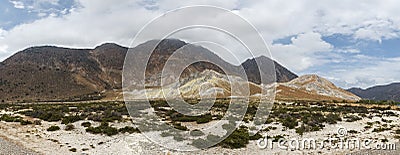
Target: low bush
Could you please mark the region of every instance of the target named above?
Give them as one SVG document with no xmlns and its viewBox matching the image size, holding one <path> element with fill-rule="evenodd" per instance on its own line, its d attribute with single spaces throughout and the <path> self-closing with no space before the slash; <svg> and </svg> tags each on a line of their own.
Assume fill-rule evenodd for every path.
<svg viewBox="0 0 400 155">
<path fill-rule="evenodd" d="M 42 125 L 42 124 L 41 120 L 34 120 L 33 124 L 34 123 L 36 125 Z"/>
<path fill-rule="evenodd" d="M 60 130 L 60 127 L 58 126 L 51 126 L 46 130 L 49 131 L 55 131 Z"/>
<path fill-rule="evenodd" d="M 283 121 L 282 119 L 282 125 L 290 129 L 294 129 L 298 124 L 297 120 L 294 118 L 290 117 L 286 117 Z"/>
<path fill-rule="evenodd" d="M 90 127 L 91 125 L 91 123 L 89 122 L 85 122 L 81 123 L 81 126 L 86 127 Z"/>
<path fill-rule="evenodd" d="M 27 116 L 35 117 L 33 118 L 38 118 L 45 121 L 52 122 L 60 121 L 63 117 L 64 115 L 65 114 L 59 111 L 49 111 L 41 109 L 37 110 L 29 111 L 24 111 L 20 113 Z"/>
<path fill-rule="evenodd" d="M 123 128 L 118 129 L 118 132 L 121 133 L 131 133 L 129 134 L 136 133 L 140 133 L 140 132 L 138 128 L 135 128 L 130 126 L 126 126 Z"/>
<path fill-rule="evenodd" d="M 249 134 L 247 129 L 243 128 L 238 128 L 240 129 L 236 129 L 234 132 L 221 142 L 218 144 L 221 145 L 222 147 L 229 148 L 241 148 L 246 147 L 246 146 L 249 142 L 250 139 Z"/>
<path fill-rule="evenodd" d="M 22 121 L 22 118 L 18 116 L 12 116 L 5 114 L 1 116 L 0 119 L 1 121 L 10 122 L 18 122 Z"/>
<path fill-rule="evenodd" d="M 328 114 L 327 114 L 325 118 L 326 118 L 326 122 L 329 124 L 335 124 L 339 121 L 342 121 L 342 119 L 339 114 L 330 113 Z"/>
<path fill-rule="evenodd" d="M 196 123 L 199 124 L 207 123 L 211 121 L 212 120 L 212 116 L 209 114 L 207 115 L 202 116 L 196 120 Z"/>
<path fill-rule="evenodd" d="M 378 128 L 374 128 L 372 132 L 382 132 L 388 130 L 392 130 L 389 128 L 380 127 Z"/>
<path fill-rule="evenodd" d="M 77 152 L 77 149 L 76 148 L 72 148 L 68 150 L 72 152 Z"/>
<path fill-rule="evenodd" d="M 20 124 L 23 125 L 27 125 L 32 124 L 34 123 L 28 120 L 20 120 Z"/>
<path fill-rule="evenodd" d="M 305 124 L 302 125 L 299 127 L 295 129 L 296 133 L 300 134 L 298 135 L 303 135 L 305 131 L 306 132 L 307 131 L 306 126 L 303 125 Z"/>
<path fill-rule="evenodd" d="M 345 117 L 346 118 L 346 122 L 354 122 L 362 119 L 363 118 L 354 115 L 350 115 Z"/>
<path fill-rule="evenodd" d="M 203 132 L 197 129 L 196 129 L 190 132 L 191 137 L 192 136 L 202 136 L 205 134 Z"/>
<path fill-rule="evenodd" d="M 61 123 L 63 124 L 67 124 L 72 123 L 85 119 L 85 117 L 78 115 L 75 115 L 71 116 L 67 116 L 63 117 Z"/>
<path fill-rule="evenodd" d="M 96 127 L 89 127 L 86 129 L 86 133 L 87 132 L 94 134 L 104 134 L 108 136 L 110 136 L 118 134 L 118 129 L 113 127 L 110 127 L 108 123 L 106 122 L 102 122 L 100 126 Z"/>
<path fill-rule="evenodd" d="M 192 144 L 191 145 L 195 146 L 197 148 L 202 148 L 200 149 L 205 148 L 209 145 L 209 141 L 199 138 L 200 139 L 197 139 L 193 140 Z"/>
<path fill-rule="evenodd" d="M 181 123 L 174 123 L 173 125 L 175 126 L 173 127 L 179 130 L 183 130 L 186 131 L 189 129 L 186 127 L 181 125 Z"/>
</svg>

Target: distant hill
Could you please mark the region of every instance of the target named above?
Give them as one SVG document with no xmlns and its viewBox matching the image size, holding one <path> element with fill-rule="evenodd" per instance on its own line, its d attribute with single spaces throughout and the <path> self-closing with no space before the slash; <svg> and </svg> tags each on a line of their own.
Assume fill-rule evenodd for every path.
<svg viewBox="0 0 400 155">
<path fill-rule="evenodd" d="M 361 99 L 361 98 L 343 89 L 336 86 L 331 82 L 324 78 L 320 77 L 316 75 L 304 75 L 297 78 L 290 81 L 290 82 L 278 84 L 277 91 L 277 98 L 284 100 L 335 100 L 340 101 L 344 100 L 351 101 L 356 101 Z"/>
<path fill-rule="evenodd" d="M 364 99 L 377 100 L 392 100 L 398 102 L 400 102 L 400 83 L 392 83 L 392 84 L 376 86 L 365 89 L 357 88 L 352 88 L 347 90 L 359 96 Z"/>
<path fill-rule="evenodd" d="M 121 99 L 122 75 L 122 71 L 125 58 L 128 48 L 120 46 L 116 44 L 107 43 L 92 49 L 73 49 L 50 46 L 34 47 L 26 49 L 17 53 L 4 61 L 0 63 L 0 102 L 15 101 L 57 101 L 66 100 L 70 101 L 83 100 L 100 99 L 106 97 L 112 97 L 111 99 Z M 220 65 L 229 69 L 229 71 L 236 72 L 240 66 L 234 66 L 224 61 L 216 55 L 203 47 L 191 45 L 179 40 L 173 39 L 167 39 L 160 42 L 150 58 L 146 72 L 146 83 L 155 86 L 159 85 L 160 78 L 159 76 L 166 61 L 176 50 L 182 47 L 189 51 L 195 51 L 216 61 Z M 262 82 L 256 70 L 257 66 L 255 62 L 264 64 L 272 60 L 266 57 L 258 57 L 260 58 L 246 60 L 242 65 L 248 76 L 249 81 L 258 84 Z M 224 74 L 220 68 L 210 63 L 204 62 L 200 62 L 189 66 L 181 76 L 188 77 L 192 75 L 197 75 L 207 69 L 215 71 L 218 73 Z M 277 81 L 270 82 L 288 82 L 298 76 L 274 61 L 276 73 L 266 73 L 271 75 L 276 74 Z M 158 40 L 152 40 L 131 49 L 135 52 L 135 59 L 139 60 L 143 59 L 141 51 L 149 50 Z"/>
</svg>

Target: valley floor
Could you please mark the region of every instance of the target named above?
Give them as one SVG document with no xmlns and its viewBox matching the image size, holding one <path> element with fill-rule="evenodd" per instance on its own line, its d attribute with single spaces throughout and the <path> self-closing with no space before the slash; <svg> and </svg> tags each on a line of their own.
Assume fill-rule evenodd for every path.
<svg viewBox="0 0 400 155">
<path fill-rule="evenodd" d="M 235 149 L 225 148 L 218 146 L 195 152 L 182 152 L 170 151 L 150 141 L 140 133 L 120 133 L 115 135 L 109 136 L 101 134 L 94 134 L 88 133 L 82 125 L 83 122 L 89 122 L 94 126 L 99 126 L 100 122 L 89 120 L 81 120 L 71 123 L 75 128 L 66 132 L 67 126 L 59 121 L 52 122 L 42 121 L 40 125 L 29 124 L 27 125 L 22 125 L 18 122 L 10 122 L 0 121 L 0 136 L 17 143 L 16 144 L 3 141 L 0 137 L 0 154 L 22 154 L 38 152 L 41 154 L 336 154 L 359 153 L 363 154 L 370 150 L 349 149 L 320 149 L 286 150 L 275 147 L 272 149 L 268 148 L 262 149 L 257 145 L 257 141 L 253 140 L 244 148 Z M 353 121 L 345 121 L 345 118 L 335 124 L 326 124 L 321 130 L 317 131 L 304 132 L 302 136 L 297 133 L 295 129 L 289 129 L 278 122 L 272 122 L 267 124 L 263 127 L 270 129 L 268 131 L 264 130 L 261 134 L 265 137 L 274 137 L 281 136 L 287 139 L 300 139 L 313 138 L 317 140 L 323 140 L 330 137 L 338 137 L 338 129 L 345 129 L 347 133 L 340 138 L 347 139 L 357 138 L 362 140 L 365 139 L 370 139 L 374 140 L 378 143 L 395 144 L 396 150 L 379 152 L 375 151 L 369 151 L 373 154 L 399 154 L 400 148 L 399 140 L 400 122 L 400 111 L 396 110 L 385 110 L 385 113 L 391 113 L 391 115 L 386 115 L 378 112 L 366 114 L 367 117 L 361 117 L 361 119 Z M 0 115 L 6 114 L 10 115 L 21 116 L 26 120 L 34 121 L 34 118 L 18 114 L 12 111 L 7 111 L 3 109 L 0 113 Z M 117 128 L 121 128 L 130 124 L 129 120 L 118 122 L 110 122 L 110 126 Z M 46 131 L 51 126 L 59 126 L 61 130 L 53 131 Z M 174 140 L 172 140 L 170 145 L 174 145 Z"/>
</svg>

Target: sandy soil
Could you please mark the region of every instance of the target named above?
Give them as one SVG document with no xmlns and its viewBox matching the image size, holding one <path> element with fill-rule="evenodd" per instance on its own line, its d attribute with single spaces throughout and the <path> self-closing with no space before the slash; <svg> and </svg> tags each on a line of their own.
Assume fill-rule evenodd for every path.
<svg viewBox="0 0 400 155">
<path fill-rule="evenodd" d="M 339 149 L 285 150 L 275 147 L 272 149 L 267 148 L 263 149 L 259 148 L 256 141 L 251 141 L 249 145 L 245 148 L 239 149 L 229 149 L 218 147 L 214 147 L 204 150 L 193 152 L 182 152 L 170 151 L 150 141 L 141 134 L 137 133 L 133 134 L 119 134 L 114 136 L 96 135 L 85 132 L 85 128 L 81 126 L 82 121 L 74 122 L 75 129 L 71 131 L 64 131 L 65 126 L 58 122 L 48 122 L 42 121 L 42 125 L 30 125 L 22 126 L 18 123 L 12 123 L 0 122 L 0 136 L 4 137 L 24 147 L 38 152 L 42 154 L 344 154 L 352 152 L 354 153 L 361 152 L 357 149 L 349 150 Z M 288 139 L 294 138 L 298 139 L 313 138 L 321 141 L 327 138 L 337 136 L 337 130 L 340 128 L 345 128 L 347 133 L 343 138 L 373 139 L 379 141 L 387 139 L 389 143 L 398 143 L 398 139 L 394 138 L 394 131 L 390 130 L 381 132 L 372 132 L 373 128 L 369 129 L 364 128 L 368 122 L 381 122 L 375 123 L 373 127 L 378 127 L 385 124 L 394 128 L 399 129 L 400 118 L 396 117 L 374 117 L 371 119 L 367 118 L 354 122 L 340 122 L 334 125 L 326 125 L 324 129 L 320 131 L 306 133 L 301 137 L 293 130 L 287 130 L 279 123 L 266 124 L 265 127 L 270 126 L 276 127 L 276 129 L 262 134 L 265 136 L 271 136 L 282 135 Z M 45 130 L 52 125 L 58 125 L 62 130 L 50 132 Z M 124 127 L 127 123 L 112 123 L 111 125 L 115 127 Z M 396 151 L 385 151 L 380 154 L 399 154 L 399 149 Z M 382 119 L 393 121 L 390 123 L 385 123 Z M 96 122 L 92 122 L 93 127 L 100 124 Z M 71 152 L 72 147 L 76 149 L 76 152 Z M 400 114 L 399 110 L 393 112 Z M 168 145 L 174 145 L 173 141 Z M 359 133 L 352 133 L 353 130 Z M 361 150 L 363 154 L 366 150 Z M 13 150 L 9 150 L 11 153 Z"/>
</svg>

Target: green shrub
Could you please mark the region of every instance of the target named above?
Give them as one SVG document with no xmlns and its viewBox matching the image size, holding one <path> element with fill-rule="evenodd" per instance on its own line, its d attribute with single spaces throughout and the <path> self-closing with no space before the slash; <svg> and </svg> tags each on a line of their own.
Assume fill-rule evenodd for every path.
<svg viewBox="0 0 400 155">
<path fill-rule="evenodd" d="M 282 121 L 282 125 L 290 129 L 294 129 L 298 124 L 297 120 L 291 117 L 287 117 Z"/>
<path fill-rule="evenodd" d="M 115 127 L 110 127 L 108 123 L 106 122 L 102 122 L 100 126 L 96 127 L 89 127 L 86 129 L 86 133 L 87 132 L 94 134 L 104 134 L 108 136 L 110 136 L 118 134 L 118 129 L 114 128 Z"/>
<path fill-rule="evenodd" d="M 77 149 L 76 148 L 72 148 L 68 150 L 72 152 L 77 152 Z"/>
<path fill-rule="evenodd" d="M 359 117 L 354 115 L 350 115 L 345 117 L 346 118 L 346 122 L 353 122 L 363 119 Z"/>
<path fill-rule="evenodd" d="M 51 126 L 46 130 L 49 131 L 55 131 L 60 130 L 60 127 L 58 126 Z"/>
<path fill-rule="evenodd" d="M 34 122 L 32 122 L 36 125 L 42 125 L 41 120 L 34 120 Z"/>
<path fill-rule="evenodd" d="M 375 129 L 371 132 L 382 132 L 388 130 L 392 130 L 390 128 L 386 128 L 380 127 L 378 128 L 373 128 Z"/>
<path fill-rule="evenodd" d="M 19 116 L 11 116 L 7 114 L 5 114 L 1 116 L 0 119 L 1 120 L 7 122 L 21 122 L 22 120 L 23 119 Z"/>
<path fill-rule="evenodd" d="M 63 124 L 67 124 L 76 122 L 80 120 L 82 120 L 85 118 L 83 117 L 78 115 L 74 115 L 72 116 L 66 116 L 62 118 L 62 122 L 61 123 Z"/>
<path fill-rule="evenodd" d="M 20 113 L 27 116 L 35 117 L 33 118 L 38 118 L 45 121 L 52 122 L 60 121 L 63 118 L 64 114 L 63 112 L 57 111 L 52 111 L 45 109 L 37 109 L 39 110 L 29 111 L 25 111 Z"/>
<path fill-rule="evenodd" d="M 104 109 L 102 107 L 102 110 L 105 110 L 100 114 L 96 114 L 88 116 L 87 118 L 90 120 L 101 122 L 108 122 L 121 121 L 122 119 L 122 113 L 120 112 L 114 111 L 116 110 L 111 110 L 111 107 L 110 110 Z"/>
<path fill-rule="evenodd" d="M 110 136 L 118 134 L 118 129 L 111 127 L 106 127 L 104 128 L 103 129 L 103 133 L 107 135 L 108 136 Z"/>
<path fill-rule="evenodd" d="M 202 136 L 205 134 L 203 132 L 197 129 L 196 129 L 190 132 L 191 137 L 192 136 Z"/>
<path fill-rule="evenodd" d="M 187 122 L 195 122 L 199 124 L 210 122 L 212 120 L 212 116 L 211 114 L 207 114 L 199 116 L 187 116 L 179 113 L 173 112 L 170 115 L 170 119 L 171 117 L 172 121 Z"/>
<path fill-rule="evenodd" d="M 28 120 L 20 120 L 20 124 L 23 125 L 33 124 L 34 123 Z"/>
<path fill-rule="evenodd" d="M 81 126 L 86 127 L 90 127 L 91 125 L 91 123 L 89 122 L 85 122 L 81 123 Z"/>
<path fill-rule="evenodd" d="M 198 139 L 193 140 L 192 144 L 191 145 L 195 146 L 197 148 L 202 148 L 200 149 L 207 147 L 209 144 L 210 143 L 206 140 L 200 138 Z"/>
<path fill-rule="evenodd" d="M 359 132 L 355 130 L 349 130 L 348 133 L 353 134 L 357 134 Z"/>
<path fill-rule="evenodd" d="M 249 137 L 250 140 L 258 140 L 264 137 L 260 134 L 258 133 L 257 133 L 254 135 Z"/>
<path fill-rule="evenodd" d="M 212 116 L 209 114 L 207 115 L 202 116 L 196 120 L 196 123 L 199 124 L 207 123 L 211 121 L 212 120 Z"/>
<path fill-rule="evenodd" d="M 131 133 L 129 134 L 136 133 L 140 133 L 139 129 L 137 128 L 135 128 L 130 126 L 126 126 L 123 128 L 118 129 L 118 132 L 123 133 Z"/>
<path fill-rule="evenodd" d="M 237 129 L 230 135 L 219 144 L 220 145 L 223 147 L 228 148 L 241 148 L 246 147 L 246 146 L 249 142 L 250 139 L 249 134 L 247 129 L 243 128 L 238 128 L 240 129 Z"/>
<path fill-rule="evenodd" d="M 87 129 L 86 127 L 86 132 L 88 132 L 94 134 L 98 134 L 102 133 L 102 132 L 101 128 L 97 127 L 88 127 Z"/>
<path fill-rule="evenodd" d="M 206 139 L 207 137 L 207 141 L 209 141 L 211 143 L 216 143 L 222 138 L 216 135 L 208 134 L 210 135 L 207 135 Z"/>
<path fill-rule="evenodd" d="M 339 114 L 330 113 L 328 114 L 327 114 L 325 118 L 326 118 L 326 122 L 329 124 L 335 124 L 339 121 L 343 121 L 342 120 Z"/>
<path fill-rule="evenodd" d="M 181 123 L 174 123 L 174 128 L 179 129 L 177 130 L 182 130 L 186 131 L 189 129 L 186 127 L 181 125 Z"/>
<path fill-rule="evenodd" d="M 300 134 L 298 135 L 303 135 L 304 133 L 305 131 L 306 133 L 307 128 L 306 130 L 306 126 L 303 125 L 305 124 L 301 125 L 300 127 L 296 128 L 296 133 Z"/>
</svg>

